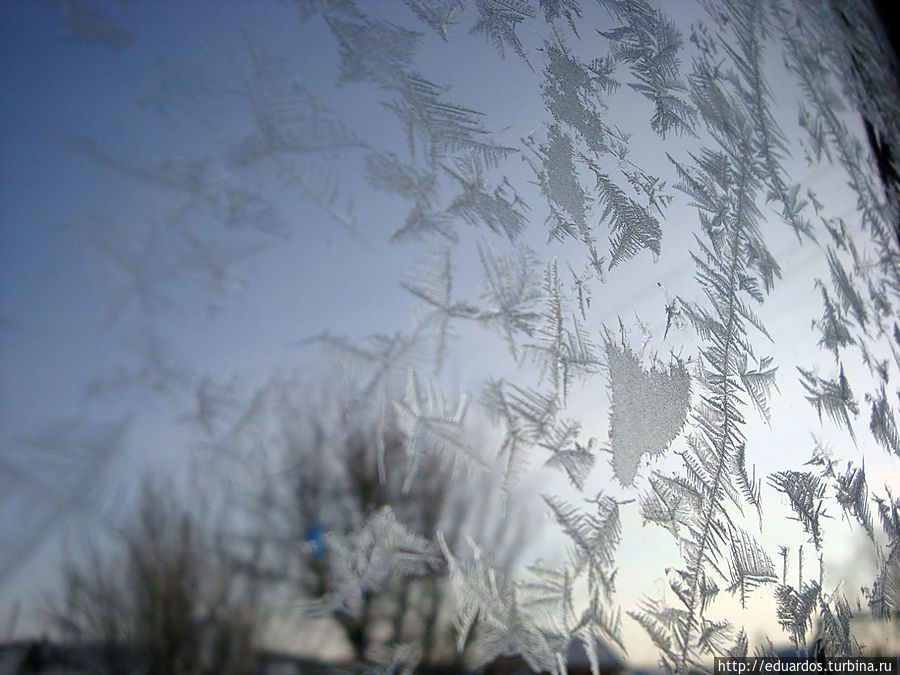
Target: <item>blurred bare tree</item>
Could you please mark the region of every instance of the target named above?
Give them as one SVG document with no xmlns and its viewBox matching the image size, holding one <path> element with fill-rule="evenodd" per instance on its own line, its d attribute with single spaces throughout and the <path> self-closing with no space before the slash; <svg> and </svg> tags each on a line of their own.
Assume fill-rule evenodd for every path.
<svg viewBox="0 0 900 675">
<path fill-rule="evenodd" d="M 270 473 L 252 507 L 257 524 L 248 535 L 264 552 L 243 567 L 277 586 L 286 587 L 290 598 L 302 597 L 309 608 L 316 608 L 333 593 L 340 580 L 334 542 L 352 538 L 376 514 L 389 506 L 399 524 L 425 541 L 434 543 L 439 530 L 449 542 L 461 545 L 467 536 L 480 543 L 498 569 L 511 570 L 520 560 L 526 541 L 526 526 L 535 529 L 515 503 L 500 505 L 495 478 L 488 474 L 457 476 L 457 469 L 436 454 L 417 458 L 416 480 L 404 485 L 410 462 L 405 435 L 389 413 L 387 422 L 360 412 L 357 402 L 348 395 L 326 404 L 299 403 L 287 384 L 270 385 L 286 387 L 274 398 L 280 402 L 280 412 L 275 417 L 284 451 L 283 467 Z M 417 643 L 422 666 L 463 663 L 465 654 L 458 654 L 453 626 L 454 602 L 446 565 L 434 545 L 434 564 L 416 575 L 393 573 L 374 590 L 368 587 L 353 601 L 331 613 L 358 662 L 370 661 L 374 652 L 397 645 Z M 384 476 L 378 465 L 383 457 Z"/>
<path fill-rule="evenodd" d="M 50 602 L 49 616 L 65 638 L 79 647 L 71 655 L 84 663 L 74 664 L 94 672 L 116 675 L 133 672 L 136 665 L 149 675 L 164 675 L 174 673 L 239 675 L 256 672 L 255 650 L 265 625 L 255 582 L 239 574 L 223 551 L 223 541 L 194 510 L 184 507 L 170 490 L 148 480 L 143 485 L 134 516 L 110 551 L 94 548 L 86 560 L 66 562 L 62 575 L 64 593 Z"/>
</svg>

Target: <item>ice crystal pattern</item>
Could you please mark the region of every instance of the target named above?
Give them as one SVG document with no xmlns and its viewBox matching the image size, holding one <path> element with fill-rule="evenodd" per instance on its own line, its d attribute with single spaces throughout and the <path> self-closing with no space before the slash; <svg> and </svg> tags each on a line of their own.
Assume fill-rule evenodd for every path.
<svg viewBox="0 0 900 675">
<path fill-rule="evenodd" d="M 601 0 L 596 6 L 571 0 L 403 0 L 385 20 L 354 0 L 304 0 L 293 7 L 305 30 L 322 32 L 333 45 L 331 81 L 391 126 L 383 135 L 354 130 L 360 120 L 331 108 L 273 47 L 247 39 L 230 95 L 242 100 L 245 124 L 218 154 L 164 161 L 122 162 L 98 142 L 73 135 L 66 143 L 95 167 L 169 196 L 170 207 L 137 248 L 120 246 L 112 228 L 84 227 L 83 234 L 126 278 L 109 320 L 135 315 L 148 327 L 175 301 L 158 293 L 159 280 L 184 271 L 201 278 L 206 309 L 218 311 L 248 284 L 237 268 L 294 235 L 284 192 L 304 200 L 362 244 L 379 235 L 415 260 L 397 276 L 406 300 L 417 306 L 408 326 L 355 339 L 325 331 L 299 342 L 336 352 L 360 384 L 349 415 L 373 414 L 380 426 L 395 418 L 408 460 L 402 489 L 411 491 L 434 456 L 456 469 L 458 479 L 496 464 L 506 496 L 530 466 L 557 472 L 578 497 L 543 494 L 543 503 L 567 543 L 551 563 L 537 562 L 515 579 L 503 575 L 482 546 L 451 550 L 444 535 L 428 542 L 399 523 L 389 507 L 380 508 L 348 535 L 323 535 L 335 582 L 313 612 L 345 612 L 390 581 L 445 565 L 457 594 L 458 643 L 479 667 L 502 655 L 519 655 L 535 670 L 560 673 L 572 641 L 582 641 L 597 673 L 597 639 L 624 648 L 616 563 L 624 513 L 670 538 L 679 558 L 659 574 L 668 590 L 651 592 L 623 613 L 656 647 L 662 671 L 685 673 L 708 669 L 713 655 L 747 653 L 749 634 L 711 610 L 723 592 L 747 605 L 754 594 L 772 593 L 777 609 L 771 621 L 801 653 L 815 641 L 830 654 L 853 654 L 860 648 L 850 631 L 853 604 L 827 576 L 821 554 L 830 536 L 827 519 L 840 517 L 867 534 L 878 569 L 864 596 L 870 612 L 882 618 L 900 612 L 900 500 L 867 481 L 866 466 L 855 457 L 845 467 L 819 446 L 807 464 L 787 450 L 769 475 L 756 476 L 765 445 L 750 416 L 773 428 L 789 405 L 803 405 L 824 428 L 866 453 L 873 446 L 899 458 L 898 401 L 900 274 L 896 202 L 879 184 L 864 144 L 848 123 L 848 103 L 872 117 L 880 135 L 894 124 L 882 105 L 862 99 L 880 65 L 867 52 L 836 47 L 854 24 L 833 5 L 797 0 L 706 0 L 687 40 L 666 10 L 645 0 Z M 95 395 L 138 382 L 161 391 L 194 389 L 194 423 L 212 437 L 224 426 L 236 394 L 213 379 L 185 376 L 168 365 L 157 333 L 146 331 L 147 365 L 92 382 Z M 779 363 L 783 334 L 769 324 L 769 301 L 791 269 L 782 234 L 822 264 L 809 286 L 820 304 L 807 319 L 809 350 L 802 363 Z M 419 72 L 444 43 L 529 89 L 528 110 L 474 105 L 471 82 L 446 83 L 447 71 Z M 793 182 L 792 137 L 799 135 L 811 163 L 826 159 L 842 170 L 857 209 L 841 215 L 809 186 Z M 90 3 L 60 4 L 64 37 L 118 51 L 132 47 L 131 33 Z M 643 285 L 652 264 L 684 245 L 687 282 L 673 298 L 659 281 L 655 317 L 638 316 L 617 304 Z M 466 339 L 480 347 L 498 341 L 509 360 L 485 375 L 476 396 L 444 394 Z M 783 61 L 803 95 L 795 129 L 780 128 L 767 65 Z M 347 185 L 355 171 L 361 188 L 400 209 L 388 218 L 355 212 Z M 784 506 L 794 537 L 775 554 L 768 519 L 769 499 Z M 373 664 L 377 673 L 410 670 L 415 651 L 398 645 Z M 492 423 L 496 445 L 484 451 L 470 440 L 470 409 Z M 204 238 L 192 225 L 199 212 L 225 224 L 225 230 Z M 78 501 L 65 484 L 46 520 Z M 590 417 L 574 412 L 597 392 L 608 393 L 608 411 L 593 397 Z M 800 401 L 782 401 L 787 378 L 800 394 Z M 382 446 L 377 459 L 382 480 L 387 469 Z M 20 558 L 15 555 L 1 563 L 5 575 Z M 633 120 L 615 115 L 624 100 Z M 3 461 L 9 472 L 25 472 L 20 464 Z"/>
</svg>

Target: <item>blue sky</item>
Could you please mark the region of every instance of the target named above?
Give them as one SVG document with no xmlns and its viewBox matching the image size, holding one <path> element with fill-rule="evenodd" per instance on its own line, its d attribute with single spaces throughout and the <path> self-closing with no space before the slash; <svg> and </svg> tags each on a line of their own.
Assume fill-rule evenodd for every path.
<svg viewBox="0 0 900 675">
<path fill-rule="evenodd" d="M 131 42 L 116 50 L 66 36 L 53 3 L 1 3 L 0 20 L 0 250 L 0 450 L 10 462 L 22 460 L 23 441 L 59 418 L 98 422 L 129 418 L 131 427 L 110 482 L 126 491 L 141 467 L 183 462 L 198 432 L 178 420 L 191 408 L 193 391 L 204 376 L 248 392 L 276 373 L 316 367 L 299 341 L 326 331 L 353 338 L 408 329 L 416 303 L 396 285 L 412 262 L 436 242 L 386 244 L 407 206 L 365 184 L 360 166 L 367 150 L 361 148 L 322 153 L 309 163 L 318 196 L 336 185 L 339 207 L 352 201 L 356 232 L 339 226 L 312 194 L 285 188 L 279 167 L 234 168 L 222 163 L 223 151 L 253 130 L 245 89 L 251 82 L 249 48 L 283 56 L 301 85 L 370 147 L 405 153 L 405 136 L 379 101 L 385 96 L 373 83 L 334 85 L 338 72 L 335 41 L 321 17 L 299 22 L 295 6 L 232 1 L 220 3 L 108 3 L 109 17 L 130 34 Z M 820 427 L 796 380 L 793 364 L 829 366 L 808 323 L 822 311 L 812 279 L 828 274 L 822 251 L 808 242 L 801 247 L 773 214 L 765 224 L 767 242 L 785 270 L 784 279 L 760 312 L 773 335 L 773 355 L 782 368 L 771 428 L 750 420 L 747 432 L 761 473 L 782 469 L 785 452 L 796 466 L 809 455 L 808 429 L 834 439 L 847 459 L 865 454 L 868 467 L 895 481 L 898 471 L 868 439 L 855 451 L 832 424 Z M 510 145 L 541 129 L 546 113 L 539 97 L 540 41 L 550 36 L 542 21 L 528 22 L 520 32 L 537 74 L 510 52 L 502 62 L 489 44 L 459 27 L 450 44 L 437 39 L 402 5 L 360 3 L 380 17 L 423 33 L 415 67 L 437 83 L 452 83 L 448 99 L 485 113 L 485 125 Z M 620 316 L 639 345 L 635 313 L 652 331 L 645 354 L 692 356 L 698 342 L 688 329 L 664 339 L 666 302 L 676 295 L 699 298 L 689 254 L 697 215 L 679 196 L 663 223 L 663 254 L 657 262 L 646 252 L 611 272 L 593 289 L 592 328 L 615 327 Z M 278 208 L 265 222 L 279 230 L 275 235 L 224 223 L 221 210 L 132 174 L 136 168 L 158 166 L 161 178 L 181 171 L 166 162 L 187 160 L 209 186 L 258 191 Z M 520 376 L 495 334 L 463 327 L 442 379 L 449 389 L 478 390 L 481 375 Z M 647 102 L 625 90 L 609 109 L 609 119 L 635 133 L 631 159 L 670 177 L 661 141 L 649 131 Z M 573 245 L 546 244 L 545 209 L 526 163 L 514 157 L 501 170 L 531 206 L 525 241 L 543 258 L 580 256 Z M 832 213 L 852 219 L 854 204 L 836 168 L 807 167 L 798 148 L 787 167 L 791 179 L 813 185 Z M 623 605 L 646 591 L 646 546 L 660 537 L 642 532 L 622 547 Z M 604 441 L 608 395 L 602 379 L 595 378 L 571 402 L 571 413 L 585 420 L 585 432 Z M 461 298 L 477 298 L 478 275 L 474 244 L 481 237 L 502 248 L 503 239 L 461 229 L 456 286 Z M 777 119 L 793 130 L 797 90 L 772 58 Z M 591 30 L 611 28 L 611 19 L 593 5 L 586 9 L 579 49 L 589 56 L 601 43 Z M 16 583 L 36 585 L 55 560 L 50 552 L 15 572 Z M 691 2 L 665 4 L 685 31 L 697 11 Z M 589 483 L 598 489 L 617 490 L 603 461 Z M 692 140 L 667 139 L 664 150 L 684 158 Z M 629 625 L 639 660 L 648 647 Z M 0 512 L 0 526 L 15 532 L 10 510 Z M 547 558 L 560 543 L 547 535 Z M 632 512 L 627 527 L 638 528 L 641 519 Z M 152 368 L 173 364 L 169 376 Z M 4 599 L 0 628 L 9 620 Z M 7 584 L 0 597 L 14 597 Z"/>
</svg>

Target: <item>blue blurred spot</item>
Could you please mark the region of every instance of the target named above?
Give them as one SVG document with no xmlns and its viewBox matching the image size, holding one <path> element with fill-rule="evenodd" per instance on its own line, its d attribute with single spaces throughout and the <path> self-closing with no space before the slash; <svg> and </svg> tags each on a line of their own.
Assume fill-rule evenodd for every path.
<svg viewBox="0 0 900 675">
<path fill-rule="evenodd" d="M 313 557 L 318 559 L 325 555 L 326 549 L 323 539 L 323 530 L 321 524 L 315 522 L 307 531 L 305 537 L 305 541 L 312 544 L 311 549 Z"/>
</svg>

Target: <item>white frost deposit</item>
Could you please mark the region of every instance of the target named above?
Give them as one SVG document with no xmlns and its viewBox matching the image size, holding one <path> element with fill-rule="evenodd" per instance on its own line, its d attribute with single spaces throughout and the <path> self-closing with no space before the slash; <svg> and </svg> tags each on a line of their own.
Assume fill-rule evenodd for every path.
<svg viewBox="0 0 900 675">
<path fill-rule="evenodd" d="M 624 486 L 633 485 L 642 455 L 657 456 L 664 452 L 678 434 L 685 423 L 690 401 L 690 377 L 682 362 L 666 365 L 655 362 L 648 371 L 642 368 L 639 356 L 625 345 L 619 346 L 611 340 L 606 341 L 606 357 L 610 377 L 611 405 L 609 438 L 613 455 L 612 464 L 615 475 Z"/>
</svg>

